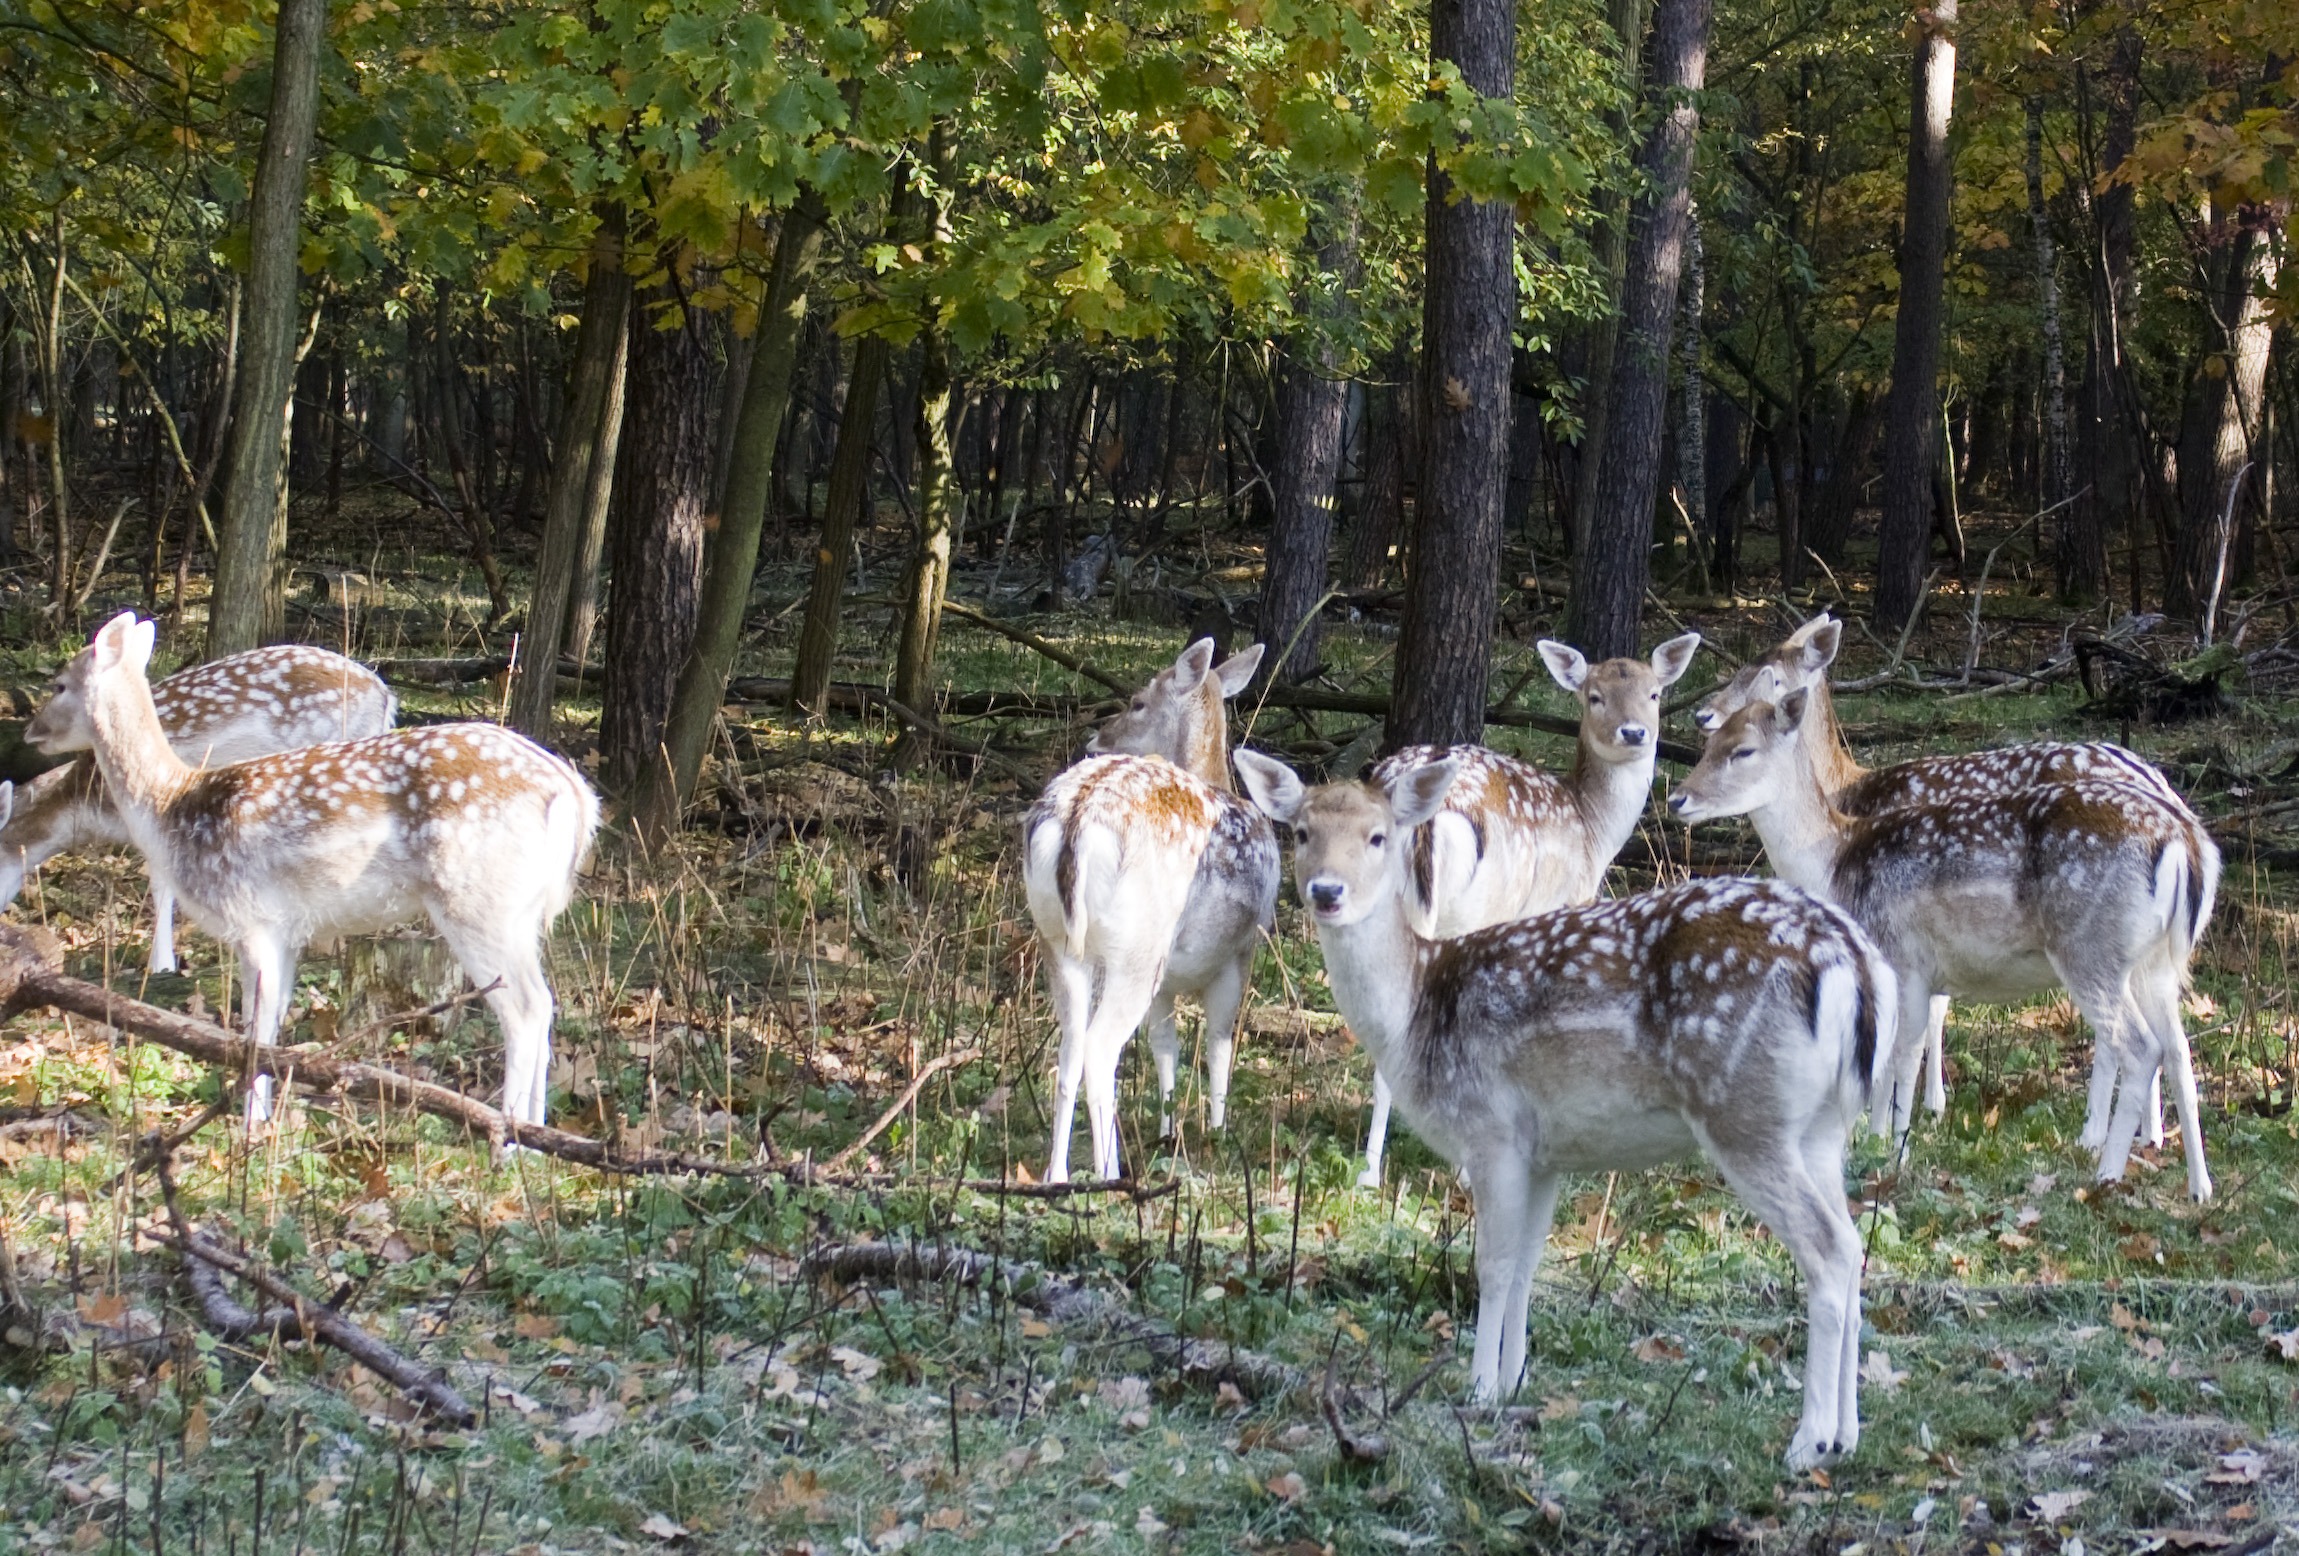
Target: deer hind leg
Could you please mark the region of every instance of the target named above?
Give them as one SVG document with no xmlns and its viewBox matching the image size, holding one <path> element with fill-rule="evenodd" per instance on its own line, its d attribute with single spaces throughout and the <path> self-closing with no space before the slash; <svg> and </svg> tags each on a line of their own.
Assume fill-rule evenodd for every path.
<svg viewBox="0 0 2299 1556">
<path fill-rule="evenodd" d="M 257 936 L 244 941 L 240 948 L 243 1017 L 246 1036 L 265 1046 L 275 1046 L 294 984 L 299 948 L 269 936 Z M 269 1074 L 253 1077 L 248 1093 L 244 1118 L 250 1127 L 264 1123 L 271 1115 L 274 1084 Z"/>
<path fill-rule="evenodd" d="M 1930 999 L 1928 1022 L 1925 1035 L 1926 1061 L 1924 1100 L 1926 1110 L 1936 1118 L 1944 1115 L 1948 1106 L 1944 1072 L 1944 1047 L 1946 1022 L 1950 1004 L 1949 996 L 1936 994 Z"/>
<path fill-rule="evenodd" d="M 1251 949 L 1217 976 L 1202 995 L 1208 1070 L 1208 1116 L 1211 1127 L 1217 1130 L 1225 1127 L 1227 1098 L 1235 1053 L 1237 1026 L 1253 955 Z"/>
<path fill-rule="evenodd" d="M 1828 1153 L 1809 1146 L 1716 1156 L 1731 1187 L 1790 1252 L 1807 1284 L 1809 1335 L 1802 1414 L 1785 1456 L 1788 1469 L 1800 1472 L 1853 1451 L 1858 1437 L 1856 1356 L 1859 1341 L 1861 1244 L 1845 1204 L 1840 1165 L 1830 1181 L 1816 1182 L 1813 1158 Z"/>
<path fill-rule="evenodd" d="M 153 973 L 173 973 L 179 969 L 174 937 L 175 899 L 173 889 L 156 877 L 152 881 L 152 900 L 154 911 L 154 929 L 148 961 L 148 970 Z"/>
<path fill-rule="evenodd" d="M 1552 1225 L 1562 1179 L 1555 1173 L 1532 1175 L 1528 1189 L 1525 1231 L 1507 1291 L 1507 1309 L 1503 1316 L 1499 1375 L 1504 1393 L 1513 1394 L 1523 1385 L 1529 1341 L 1529 1295 Z"/>
<path fill-rule="evenodd" d="M 1180 1043 L 1175 1014 L 1175 994 L 1169 987 L 1161 986 L 1152 1002 L 1146 1023 L 1146 1032 L 1156 1071 L 1160 1110 L 1160 1138 L 1171 1139 L 1176 1133 L 1172 1101 L 1176 1090 Z"/>
<path fill-rule="evenodd" d="M 1872 1103 L 1872 1123 L 1878 1135 L 1896 1142 L 1898 1152 L 1905 1154 L 1911 1133 L 1916 1089 L 1929 1045 L 1928 1032 L 1933 996 L 1924 976 L 1898 968 L 1900 975 L 1900 1007 L 1896 1041 L 1891 1066 L 1893 1081 L 1890 1097 Z M 1912 1042 L 1908 1034 L 1927 1034 Z"/>
<path fill-rule="evenodd" d="M 2151 1089 L 2141 1081 L 2153 1076 L 2163 1059 L 2162 1046 L 2136 1008 L 2130 971 L 2069 967 L 2060 974 L 2077 1006 L 2094 1030 L 2095 1040 L 2112 1076 L 2121 1078 L 2114 1088 L 2114 1101 L 2098 1151 L 2098 1180 L 2103 1182 L 2120 1180 L 2142 1128 L 2145 1100 Z M 2095 1062 L 2094 1091 L 2097 1095 L 2099 1067 Z"/>
<path fill-rule="evenodd" d="M 2140 971 L 2133 979 L 2133 1003 L 2162 1054 L 2154 1094 L 2160 1135 L 2161 1080 L 2168 1070 L 2182 1133 L 2191 1196 L 2199 1203 L 2210 1200 L 2214 1189 L 2205 1156 L 2191 1046 L 2180 1017 L 2180 980 L 2177 970 L 2166 961 Z"/>
<path fill-rule="evenodd" d="M 473 988 L 487 990 L 485 997 L 503 1032 L 505 1059 L 502 1112 L 520 1124 L 543 1124 L 546 1120 L 554 1001 L 542 964 L 540 927 L 522 935 L 512 924 L 485 924 L 435 911 L 432 921 Z"/>
<path fill-rule="evenodd" d="M 1123 1050 L 1155 999 L 1163 973 L 1162 958 L 1119 957 L 1106 964 L 1101 991 L 1081 1042 L 1085 1096 L 1093 1138 L 1095 1173 L 1107 1181 L 1120 1177 L 1116 1091 L 1116 1077 Z"/>
<path fill-rule="evenodd" d="M 1070 1144 L 1080 1086 L 1085 1067 L 1085 1036 L 1093 1002 L 1093 969 L 1089 963 L 1073 959 L 1049 946 L 1046 955 L 1049 990 L 1060 1033 L 1060 1042 L 1050 1161 L 1045 1181 L 1056 1183 L 1067 1182 Z"/>
<path fill-rule="evenodd" d="M 1391 1089 L 1376 1065 L 1372 1088 L 1372 1109 L 1365 1151 L 1365 1165 L 1357 1180 L 1358 1187 L 1378 1189 L 1382 1186 L 1385 1141 L 1393 1099 Z"/>
</svg>

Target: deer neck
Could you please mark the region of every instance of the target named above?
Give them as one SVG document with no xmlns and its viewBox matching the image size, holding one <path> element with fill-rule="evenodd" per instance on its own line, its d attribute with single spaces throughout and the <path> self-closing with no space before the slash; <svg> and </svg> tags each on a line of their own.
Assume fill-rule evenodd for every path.
<svg viewBox="0 0 2299 1556">
<path fill-rule="evenodd" d="M 1786 883 L 1832 900 L 1835 863 L 1851 821 L 1835 810 L 1819 778 L 1805 763 L 1795 763 L 1772 797 L 1749 813 L 1775 874 Z"/>
<path fill-rule="evenodd" d="M 1233 793 L 1227 751 L 1226 713 L 1218 688 L 1209 677 L 1205 688 L 1198 693 L 1200 705 L 1196 715 L 1187 722 L 1178 765 L 1211 786 L 1225 793 Z"/>
<path fill-rule="evenodd" d="M 1318 924 L 1317 930 L 1335 1001 L 1347 1024 L 1385 1075 L 1398 1074 L 1394 1060 L 1406 1043 L 1429 943 L 1413 930 L 1406 916 L 1403 890 L 1392 890 L 1374 912 L 1349 925 Z"/>
<path fill-rule="evenodd" d="M 1828 794 L 1836 795 L 1866 775 L 1866 771 L 1851 753 L 1836 714 L 1825 673 L 1812 685 L 1806 721 L 1798 736 L 1811 767 Z"/>
<path fill-rule="evenodd" d="M 165 812 L 192 776 L 192 771 L 175 753 L 160 722 L 147 682 L 140 676 L 124 677 L 101 689 L 91 688 L 88 703 L 96 764 L 113 799 L 134 832 Z"/>
<path fill-rule="evenodd" d="M 1587 822 L 1593 857 L 1605 866 L 1625 847 L 1649 801 L 1656 762 L 1657 734 L 1639 754 L 1624 762 L 1611 762 L 1596 757 L 1582 740 L 1566 782 Z"/>
<path fill-rule="evenodd" d="M 66 765 L 51 770 L 18 787 L 12 814 L 0 833 L 0 906 L 15 899 L 29 871 L 61 852 L 87 840 L 129 841 L 112 812 L 103 803 L 93 755 L 83 752 Z"/>
</svg>

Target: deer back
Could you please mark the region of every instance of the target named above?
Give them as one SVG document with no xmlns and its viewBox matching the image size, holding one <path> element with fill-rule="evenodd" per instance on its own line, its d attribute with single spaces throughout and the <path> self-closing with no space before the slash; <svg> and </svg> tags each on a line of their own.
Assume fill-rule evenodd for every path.
<svg viewBox="0 0 2299 1556">
<path fill-rule="evenodd" d="M 2191 807 L 2156 767 L 2124 748 L 2109 742 L 2043 742 L 1948 756 L 1918 758 L 1869 771 L 1833 794 L 1836 807 L 1853 816 L 1872 816 L 1888 810 L 2014 793 L 2040 785 L 2081 781 L 2107 781 L 2140 789 L 2192 818 Z"/>
<path fill-rule="evenodd" d="M 386 684 L 363 664 L 327 650 L 298 644 L 255 649 L 193 666 L 152 685 L 154 705 L 172 746 L 192 765 L 220 765 L 308 745 L 357 739 L 386 732 L 394 723 L 398 704 Z"/>
</svg>

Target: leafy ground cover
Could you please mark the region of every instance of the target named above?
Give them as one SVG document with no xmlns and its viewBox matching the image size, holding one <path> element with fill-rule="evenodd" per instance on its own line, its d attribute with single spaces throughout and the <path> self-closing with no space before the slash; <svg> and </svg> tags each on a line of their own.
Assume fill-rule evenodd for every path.
<svg viewBox="0 0 2299 1556">
<path fill-rule="evenodd" d="M 1897 1165 L 1864 1141 L 1851 1188 L 1869 1244 L 1864 1443 L 1851 1464 L 1793 1480 L 1779 1469 L 1802 1371 L 1802 1303 L 1790 1263 L 1699 1163 L 1574 1186 L 1535 1301 L 1532 1378 L 1511 1412 L 1457 1411 L 1475 1229 L 1453 1176 L 1408 1137 L 1379 1194 L 1352 1186 L 1368 1068 L 1332 1013 L 1314 945 L 1290 900 L 1258 966 L 1228 1133 L 1210 1135 L 1189 1089 L 1180 1141 L 1157 1143 L 1145 1061 L 1126 1066 L 1127 1159 L 1156 1195 L 1034 1199 L 966 1187 L 1043 1170 L 1053 1038 L 1015 875 L 1015 821 L 1079 733 L 1074 719 L 948 721 L 1001 760 L 890 767 L 884 723 L 730 704 L 717 784 L 696 827 L 655 857 L 612 841 L 552 947 L 562 1005 L 554 1122 L 746 1161 L 839 1151 L 935 1058 L 968 1049 L 867 1152 L 868 1188 L 799 1187 L 782 1178 L 617 1180 L 531 1155 L 501 1163 L 444 1123 L 306 1100 L 252 1144 L 225 1115 L 173 1152 L 182 1209 L 483 1401 L 479 1425 L 445 1432 L 334 1352 L 206 1334 L 185 1292 L 152 1173 L 128 1170 L 140 1139 L 196 1122 L 219 1082 L 168 1053 L 35 1012 L 0 1032 L 0 1179 L 16 1286 L 0 1405 L 0 1545 L 24 1549 L 254 1552 L 1617 1549 L 1627 1551 L 2257 1551 L 2299 1513 L 2299 1141 L 2289 969 L 2295 921 L 2272 827 L 2299 724 L 2263 685 L 2219 718 L 2162 729 L 2085 719 L 2072 679 L 1997 686 L 1881 687 L 1844 700 L 1854 740 L 1871 759 L 2071 731 L 2131 740 L 2228 820 L 2228 878 L 2190 1005 L 2220 1199 L 2186 1205 L 2176 1142 L 2101 1190 L 2075 1144 L 2089 1045 L 2065 1001 L 1955 1012 L 1950 1113 Z M 453 991 L 454 966 L 419 937 L 387 937 L 307 962 L 296 1034 L 482 1095 L 500 1071 L 490 1027 L 464 1009 L 385 1021 Z M 180 1009 L 229 1010 L 234 994 L 216 946 L 195 937 L 183 977 L 144 978 L 142 877 L 129 859 L 97 856 L 48 867 L 16 908 L 62 937 L 75 970 Z M 501 651 L 476 583 L 435 556 L 364 553 L 345 540 L 369 586 L 355 606 L 306 605 L 303 631 L 374 656 Z M 1113 673 L 1143 675 L 1179 646 L 1179 622 L 1153 606 L 1016 619 Z M 1097 700 L 1101 690 L 1006 639 L 953 620 L 945 650 L 955 687 Z M 819 1256 L 860 1242 L 979 1250 L 1003 1262 L 992 1280 L 822 1279 Z M 2026 671 L 2050 662 L 2070 623 L 1999 565 L 1982 659 Z M 1615 888 L 1756 856 L 1736 826 L 1685 835 L 1656 821 L 1624 855 Z M 1815 601 L 1675 601 L 1728 654 L 1760 648 Z M 1362 718 L 1241 711 L 1255 741 L 1314 759 L 1361 747 Z M 1329 678 L 1343 690 L 1378 687 L 1394 632 L 1379 616 L 1334 630 Z M 797 577 L 771 579 L 741 668 L 768 675 L 787 666 Z M 1952 585 L 1906 661 L 1955 679 L 1969 630 Z M 1496 686 L 1529 672 L 1548 610 L 1537 590 L 1511 597 Z M 403 689 L 415 716 L 491 713 L 498 686 Z M 884 620 L 865 583 L 842 676 L 875 679 Z M 1237 1362 L 1225 1379 L 1143 1337 L 1193 1336 Z M 54 649 L 11 653 L 6 679 L 36 689 Z M 1496 729 L 1496 742 L 1561 764 L 1563 741 Z M 1383 1436 L 1377 1463 L 1347 1456 L 1327 1409 L 1352 1437 Z M 1873 676 L 1888 645 L 1857 643 L 1843 674 Z M 1566 710 L 1537 675 L 1521 703 Z M 1058 1282 L 1102 1300 L 1049 1303 Z"/>
</svg>

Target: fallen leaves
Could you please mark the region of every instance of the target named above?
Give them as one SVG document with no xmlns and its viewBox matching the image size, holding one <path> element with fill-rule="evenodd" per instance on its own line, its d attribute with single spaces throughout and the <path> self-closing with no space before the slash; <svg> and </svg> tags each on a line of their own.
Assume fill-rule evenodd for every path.
<svg viewBox="0 0 2299 1556">
<path fill-rule="evenodd" d="M 1888 1353 L 1880 1349 L 1871 1349 L 1866 1354 L 1859 1371 L 1859 1378 L 1863 1384 L 1887 1392 L 1896 1390 L 1910 1377 L 1909 1371 L 1895 1369 Z"/>
<path fill-rule="evenodd" d="M 1273 1496 L 1290 1505 L 1298 1502 L 1309 1493 L 1307 1483 L 1298 1472 L 1289 1470 L 1270 1478 L 1265 1484 L 1265 1489 Z"/>
<path fill-rule="evenodd" d="M 2093 1496 L 2093 1492 L 2081 1489 L 2036 1493 L 2030 1503 L 2036 1522 L 2049 1525 L 2056 1525 Z"/>
<path fill-rule="evenodd" d="M 1638 1340 L 1632 1348 L 1632 1354 L 1638 1361 L 1648 1363 L 1672 1362 L 1682 1360 L 1686 1354 L 1685 1344 L 1680 1337 L 1657 1333 Z"/>
<path fill-rule="evenodd" d="M 661 1513 L 655 1512 L 648 1515 L 641 1523 L 640 1531 L 659 1541 L 670 1543 L 684 1540 L 689 1537 L 689 1529 Z"/>
</svg>

